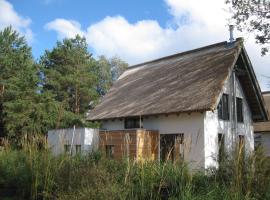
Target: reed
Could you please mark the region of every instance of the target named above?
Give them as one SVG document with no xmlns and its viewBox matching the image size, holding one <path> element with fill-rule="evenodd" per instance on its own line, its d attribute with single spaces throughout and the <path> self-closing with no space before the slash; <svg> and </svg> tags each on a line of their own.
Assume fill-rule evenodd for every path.
<svg viewBox="0 0 270 200">
<path fill-rule="evenodd" d="M 25 136 L 21 142 L 20 148 L 15 148 L 7 141 L 4 142 L 4 147 L 0 152 L 0 199 L 64 199 L 145 199 L 178 199 L 189 200 L 214 199 L 212 200 L 241 199 L 251 200 L 258 199 L 270 199 L 270 159 L 264 156 L 262 150 L 257 151 L 248 157 L 243 157 L 240 150 L 236 152 L 222 161 L 219 169 L 209 169 L 209 171 L 192 171 L 186 163 L 180 162 L 173 163 L 169 161 L 162 163 L 154 161 L 138 162 L 126 159 L 119 161 L 107 159 L 99 152 L 87 155 L 77 155 L 72 157 L 68 155 L 52 156 L 50 151 L 47 147 L 46 138 L 41 136 L 29 137 Z"/>
</svg>

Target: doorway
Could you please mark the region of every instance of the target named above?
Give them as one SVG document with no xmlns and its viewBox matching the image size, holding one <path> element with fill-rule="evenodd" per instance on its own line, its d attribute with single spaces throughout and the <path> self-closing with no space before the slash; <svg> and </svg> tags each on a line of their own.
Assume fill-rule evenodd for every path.
<svg viewBox="0 0 270 200">
<path fill-rule="evenodd" d="M 160 137 L 160 160 L 164 162 L 165 161 L 170 161 L 174 162 L 176 161 L 183 160 L 184 156 L 184 134 L 178 133 L 180 134 L 161 134 Z"/>
</svg>

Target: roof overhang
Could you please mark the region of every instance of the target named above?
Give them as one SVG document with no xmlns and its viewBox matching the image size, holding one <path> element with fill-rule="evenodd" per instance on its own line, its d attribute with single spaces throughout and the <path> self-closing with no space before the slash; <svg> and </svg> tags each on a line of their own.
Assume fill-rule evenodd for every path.
<svg viewBox="0 0 270 200">
<path fill-rule="evenodd" d="M 238 78 L 240 82 L 246 97 L 251 110 L 252 118 L 254 122 L 259 122 L 268 121 L 269 117 L 266 105 L 258 82 L 251 62 L 244 47 L 242 45 L 242 49 L 237 62 L 236 64 L 238 68 Z"/>
</svg>

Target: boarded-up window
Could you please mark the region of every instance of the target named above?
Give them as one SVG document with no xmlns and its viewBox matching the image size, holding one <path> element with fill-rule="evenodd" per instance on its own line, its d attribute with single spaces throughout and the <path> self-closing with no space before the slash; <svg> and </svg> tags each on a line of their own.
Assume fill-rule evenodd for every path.
<svg viewBox="0 0 270 200">
<path fill-rule="evenodd" d="M 243 102 L 241 98 L 236 98 L 237 108 L 237 121 L 239 122 L 243 122 Z"/>
<path fill-rule="evenodd" d="M 125 124 L 124 122 L 125 126 L 125 129 L 130 129 L 139 128 L 143 128 L 141 127 L 140 126 L 140 118 L 138 117 L 134 117 L 130 118 L 126 118 L 125 120 Z M 142 122 L 142 119 L 141 120 Z"/>
<path fill-rule="evenodd" d="M 106 155 L 107 158 L 113 158 L 114 156 L 114 145 L 105 145 Z"/>
<path fill-rule="evenodd" d="M 223 94 L 218 106 L 218 118 L 224 120 L 229 120 L 230 116 L 229 107 L 229 98 L 228 94 Z"/>
</svg>

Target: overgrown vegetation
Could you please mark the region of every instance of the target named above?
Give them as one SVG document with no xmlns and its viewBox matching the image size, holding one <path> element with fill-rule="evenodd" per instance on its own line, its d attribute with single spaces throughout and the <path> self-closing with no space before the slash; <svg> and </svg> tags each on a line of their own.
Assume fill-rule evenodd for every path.
<svg viewBox="0 0 270 200">
<path fill-rule="evenodd" d="M 25 137 L 21 143 L 22 149 L 20 150 L 14 149 L 5 141 L 5 147 L 0 153 L 0 199 L 96 199 L 182 199 L 187 200 L 192 199 L 196 199 L 200 200 L 205 199 L 209 200 L 228 199 L 237 199 L 241 200 L 246 199 L 270 199 L 270 161 L 259 152 L 257 152 L 245 160 L 241 160 L 239 156 L 236 156 L 231 159 L 224 160 L 220 170 L 210 170 L 205 173 L 201 172 L 189 171 L 189 167 L 184 164 L 167 162 L 163 163 L 153 162 L 149 162 L 139 163 L 134 161 L 128 160 L 117 161 L 104 158 L 101 153 L 96 153 L 88 155 L 71 157 L 67 155 L 53 157 L 44 144 L 46 141 L 43 137 L 27 138 Z"/>
</svg>

